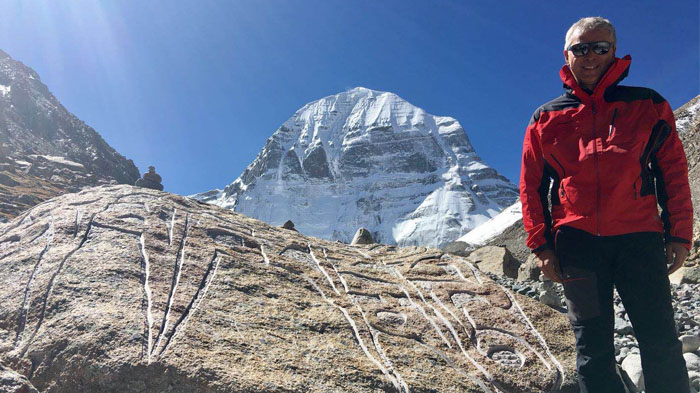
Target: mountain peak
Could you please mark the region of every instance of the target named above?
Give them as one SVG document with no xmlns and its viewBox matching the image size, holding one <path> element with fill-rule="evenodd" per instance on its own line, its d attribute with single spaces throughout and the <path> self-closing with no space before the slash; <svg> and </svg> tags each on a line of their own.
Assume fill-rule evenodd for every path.
<svg viewBox="0 0 700 393">
<path fill-rule="evenodd" d="M 195 197 L 277 225 L 291 219 L 302 233 L 318 237 L 349 242 L 358 227 L 367 227 L 378 242 L 405 245 L 417 244 L 436 246 L 452 241 L 513 203 L 517 196 L 517 187 L 481 161 L 471 145 L 461 125 L 454 118 L 433 116 L 392 93 L 376 91 L 362 87 L 355 88 L 308 103 L 296 112 L 268 139 L 267 144 L 239 178 L 219 193 L 202 193 Z"/>
</svg>

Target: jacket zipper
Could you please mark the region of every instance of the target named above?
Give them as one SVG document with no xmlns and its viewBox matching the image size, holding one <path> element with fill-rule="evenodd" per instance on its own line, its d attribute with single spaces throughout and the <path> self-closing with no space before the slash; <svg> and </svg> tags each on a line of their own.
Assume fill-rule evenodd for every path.
<svg viewBox="0 0 700 393">
<path fill-rule="evenodd" d="M 661 134 L 661 130 L 659 130 L 653 140 L 650 146 L 649 151 L 646 156 L 644 162 L 646 167 L 647 165 L 648 167 L 650 157 L 653 150 Z"/>
<path fill-rule="evenodd" d="M 618 110 L 616 107 L 613 112 L 613 114 L 610 125 L 609 130 L 608 137 L 609 139 L 611 135 L 614 128 L 614 124 L 618 111 Z"/>
<path fill-rule="evenodd" d="M 597 236 L 600 236 L 600 186 L 599 175 L 597 142 L 597 138 L 595 126 L 596 124 L 596 112 L 595 103 L 593 100 L 591 105 L 593 116 L 593 122 L 592 127 L 594 150 L 594 161 L 596 184 L 596 232 Z"/>
<path fill-rule="evenodd" d="M 634 198 L 636 201 L 637 197 L 637 190 L 636 185 L 637 181 L 636 179 L 633 185 L 634 193 Z"/>
<path fill-rule="evenodd" d="M 558 164 L 561 169 L 562 173 L 562 180 L 565 176 L 566 177 L 564 168 L 563 166 L 555 156 L 551 153 L 550 154 L 550 155 L 554 161 Z"/>
<path fill-rule="evenodd" d="M 553 154 L 554 153 L 550 153 L 550 155 L 555 162 L 557 163 L 560 168 L 562 172 L 562 174 L 560 182 L 560 188 L 559 192 L 560 198 L 561 199 L 565 198 L 565 193 L 562 180 L 566 177 L 565 173 L 566 173 L 563 166 L 559 161 Z"/>
</svg>

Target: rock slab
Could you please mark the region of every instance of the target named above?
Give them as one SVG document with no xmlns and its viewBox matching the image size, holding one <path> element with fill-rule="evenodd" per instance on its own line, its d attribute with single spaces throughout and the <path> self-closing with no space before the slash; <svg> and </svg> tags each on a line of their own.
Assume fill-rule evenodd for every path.
<svg viewBox="0 0 700 393">
<path fill-rule="evenodd" d="M 234 212 L 159 191 L 128 186 L 103 186 L 65 195 L 40 204 L 0 228 L 0 363 L 41 392 L 424 392 L 572 392 L 575 369 L 574 341 L 566 317 L 532 300 L 506 290 L 484 275 L 468 260 L 423 247 L 399 248 L 380 244 L 353 246 L 303 236 L 296 232 L 276 228 Z"/>
</svg>

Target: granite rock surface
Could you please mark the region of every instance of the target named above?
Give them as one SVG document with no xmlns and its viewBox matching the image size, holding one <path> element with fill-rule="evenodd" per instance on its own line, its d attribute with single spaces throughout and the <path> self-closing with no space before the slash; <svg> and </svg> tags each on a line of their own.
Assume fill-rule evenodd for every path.
<svg viewBox="0 0 700 393">
<path fill-rule="evenodd" d="M 231 211 L 159 191 L 128 186 L 101 186 L 54 198 L 35 207 L 0 228 L 0 366 L 19 383 L 31 384 L 39 392 L 426 392 L 575 392 L 573 339 L 565 316 L 528 298 L 503 289 L 466 259 L 423 247 L 400 248 L 379 244 L 354 246 L 317 239 L 272 226 Z"/>
</svg>

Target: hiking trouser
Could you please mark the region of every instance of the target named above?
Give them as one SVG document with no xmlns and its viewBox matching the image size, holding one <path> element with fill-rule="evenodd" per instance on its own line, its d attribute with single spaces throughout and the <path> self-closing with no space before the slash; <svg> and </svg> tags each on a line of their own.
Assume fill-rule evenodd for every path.
<svg viewBox="0 0 700 393">
<path fill-rule="evenodd" d="M 653 232 L 643 232 L 612 236 L 595 236 L 584 231 L 564 226 L 557 231 L 555 245 L 561 269 L 568 314 L 576 339 L 578 379 L 581 393 L 622 393 L 626 391 L 615 369 L 613 286 L 617 289 L 633 327 L 639 346 L 646 389 L 646 393 L 689 393 L 689 382 L 681 345 L 677 337 L 662 234 Z"/>
</svg>

